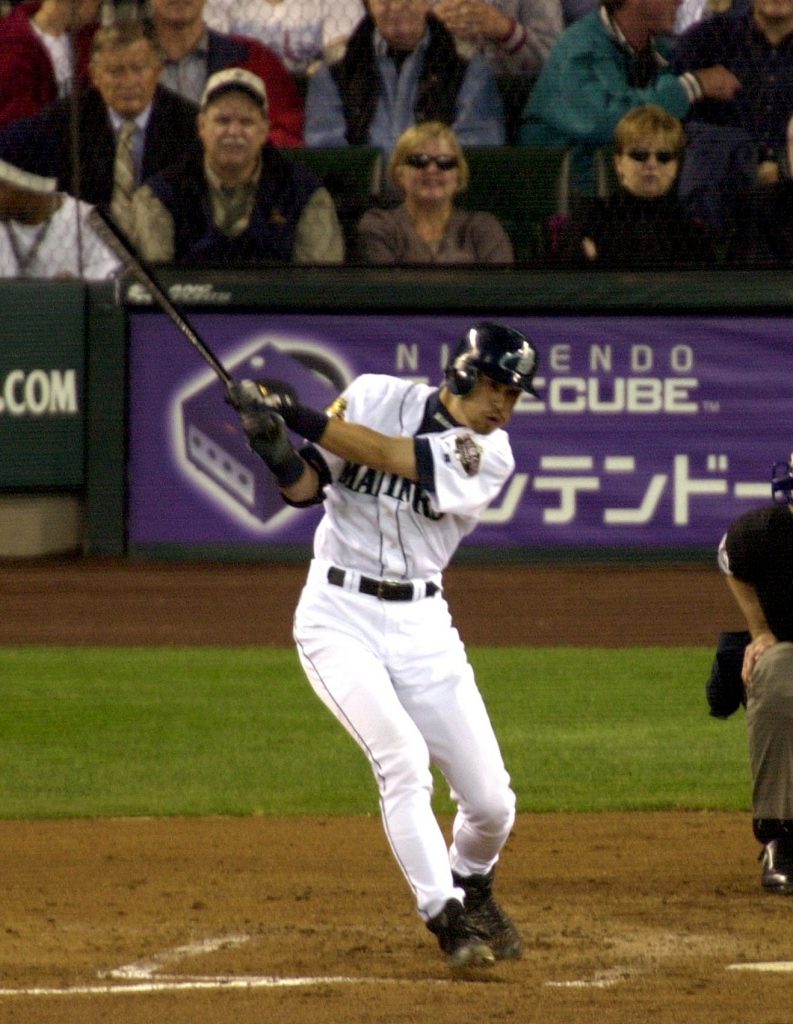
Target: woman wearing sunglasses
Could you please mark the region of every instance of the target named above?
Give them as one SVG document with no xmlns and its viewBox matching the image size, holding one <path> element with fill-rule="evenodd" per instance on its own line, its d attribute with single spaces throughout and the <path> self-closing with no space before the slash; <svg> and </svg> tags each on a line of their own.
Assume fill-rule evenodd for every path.
<svg viewBox="0 0 793 1024">
<path fill-rule="evenodd" d="M 469 171 L 461 146 L 453 130 L 441 122 L 431 121 L 412 126 L 403 133 L 392 153 L 388 167 L 389 181 L 404 201 L 393 209 L 371 209 L 364 214 L 358 225 L 358 256 L 363 262 L 382 265 L 440 264 L 512 264 L 514 260 L 512 245 L 500 222 L 490 213 L 462 211 L 455 207 L 455 196 L 467 187 Z"/>
<path fill-rule="evenodd" d="M 684 128 L 679 120 L 658 106 L 648 105 L 633 109 L 619 121 L 615 132 L 614 163 L 618 188 L 606 199 L 585 201 L 570 222 L 562 254 L 572 262 L 627 269 L 704 266 L 711 265 L 717 256 L 713 234 L 704 225 L 689 218 L 677 196 L 676 185 L 686 143 Z"/>
</svg>

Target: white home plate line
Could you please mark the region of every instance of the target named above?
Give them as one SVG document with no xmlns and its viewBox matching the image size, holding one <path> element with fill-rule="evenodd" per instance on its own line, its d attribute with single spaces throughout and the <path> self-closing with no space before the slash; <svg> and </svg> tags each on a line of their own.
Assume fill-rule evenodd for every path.
<svg viewBox="0 0 793 1024">
<path fill-rule="evenodd" d="M 727 970 L 744 971 L 775 972 L 793 972 L 793 961 L 781 961 L 777 962 L 736 963 L 727 966 Z"/>
<path fill-rule="evenodd" d="M 242 933 L 219 936 L 187 944 L 156 954 L 149 959 L 139 961 L 100 973 L 99 977 L 136 980 L 147 980 L 167 964 L 172 964 L 188 958 L 214 952 L 221 949 L 240 946 L 250 941 L 251 935 Z"/>
<path fill-rule="evenodd" d="M 121 984 L 113 983 L 90 984 L 65 987 L 36 986 L 17 988 L 0 988 L 0 997 L 21 996 L 43 996 L 116 995 L 182 991 L 284 988 L 319 985 L 360 984 L 416 984 L 414 979 L 336 976 L 292 977 L 260 976 L 208 976 L 165 975 L 157 973 L 167 964 L 173 964 L 188 958 L 242 945 L 253 937 L 245 934 L 229 934 L 187 944 L 156 954 L 150 958 L 98 973 L 100 977 L 126 982 Z M 445 979 L 425 979 L 432 984 L 447 984 Z"/>
<path fill-rule="evenodd" d="M 85 995 L 120 995 L 186 991 L 282 988 L 301 987 L 316 985 L 359 984 L 416 984 L 416 980 L 367 977 L 324 976 L 310 977 L 276 977 L 239 976 L 202 978 L 162 977 L 155 980 L 117 984 L 100 984 L 56 987 L 0 988 L 0 997 L 22 996 L 35 997 L 71 997 Z M 445 984 L 444 979 L 425 979 L 433 984 Z"/>
<path fill-rule="evenodd" d="M 545 982 L 545 987 L 568 988 L 594 988 L 603 989 L 615 986 L 629 977 L 629 971 L 618 968 L 611 969 L 597 972 L 591 979 L 577 979 L 562 981 L 555 981 L 549 980 Z"/>
</svg>

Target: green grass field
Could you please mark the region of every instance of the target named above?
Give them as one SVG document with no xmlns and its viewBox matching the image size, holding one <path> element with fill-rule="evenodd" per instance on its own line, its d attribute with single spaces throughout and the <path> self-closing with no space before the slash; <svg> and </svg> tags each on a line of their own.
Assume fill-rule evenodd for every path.
<svg viewBox="0 0 793 1024">
<path fill-rule="evenodd" d="M 376 791 L 363 755 L 313 695 L 290 648 L 118 648 L 0 647 L 0 818 L 131 815 L 288 814 L 334 815 L 377 812 Z M 682 808 L 744 810 L 751 806 L 744 711 L 725 722 L 709 718 L 703 690 L 713 651 L 691 647 L 608 650 L 571 648 L 472 648 L 470 652 L 523 811 L 565 811 Z M 439 811 L 450 810 L 448 795 L 440 779 L 435 800 Z"/>
</svg>

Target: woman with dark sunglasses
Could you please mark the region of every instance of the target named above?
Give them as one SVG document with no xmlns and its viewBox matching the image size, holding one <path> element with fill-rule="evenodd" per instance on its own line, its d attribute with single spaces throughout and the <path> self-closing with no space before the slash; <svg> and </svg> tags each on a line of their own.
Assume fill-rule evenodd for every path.
<svg viewBox="0 0 793 1024">
<path fill-rule="evenodd" d="M 563 258 L 574 263 L 624 269 L 692 267 L 707 267 L 716 260 L 717 250 L 713 233 L 702 224 L 691 220 L 678 199 L 676 187 L 686 142 L 684 129 L 680 121 L 660 107 L 648 105 L 636 108 L 623 117 L 617 125 L 613 159 L 616 187 L 607 198 L 583 201 L 569 223 L 562 251 Z"/>
<path fill-rule="evenodd" d="M 455 206 L 455 197 L 468 186 L 469 170 L 462 148 L 453 130 L 441 122 L 430 121 L 415 125 L 403 133 L 391 155 L 388 167 L 389 182 L 403 199 L 399 206 L 389 209 L 373 208 L 365 213 L 358 224 L 358 255 L 361 261 L 377 265 L 447 264 L 512 264 L 514 260 L 512 245 L 500 222 L 490 213 L 462 211 Z"/>
</svg>

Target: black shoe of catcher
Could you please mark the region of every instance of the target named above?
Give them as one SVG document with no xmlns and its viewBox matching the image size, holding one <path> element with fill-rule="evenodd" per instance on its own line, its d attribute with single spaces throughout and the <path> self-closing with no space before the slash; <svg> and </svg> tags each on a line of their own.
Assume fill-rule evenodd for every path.
<svg viewBox="0 0 793 1024">
<path fill-rule="evenodd" d="M 762 862 L 762 885 L 766 890 L 780 894 L 787 895 L 793 894 L 793 839 L 787 837 L 768 841 L 761 851 L 760 858 Z"/>
<path fill-rule="evenodd" d="M 441 950 L 446 954 L 449 965 L 454 969 L 473 967 L 484 967 L 492 965 L 495 960 L 494 954 L 487 942 L 472 926 L 468 919 L 462 904 L 457 899 L 451 899 L 446 902 L 442 911 L 427 922 L 428 929 L 436 935 Z"/>
<path fill-rule="evenodd" d="M 466 915 L 476 931 L 485 938 L 497 959 L 519 959 L 522 955 L 522 941 L 515 925 L 494 898 L 492 893 L 494 871 L 486 875 L 473 875 L 465 877 L 453 872 L 454 884 L 465 890 L 465 909 Z"/>
</svg>

